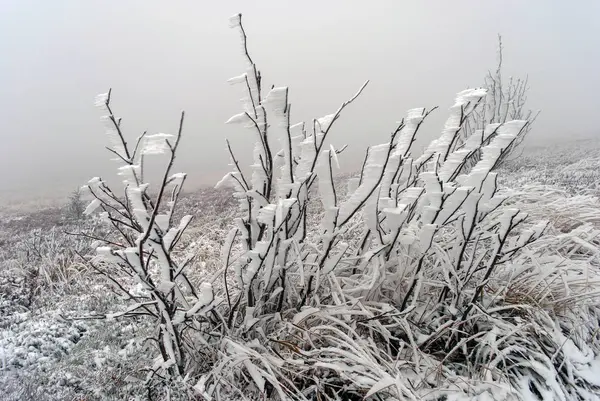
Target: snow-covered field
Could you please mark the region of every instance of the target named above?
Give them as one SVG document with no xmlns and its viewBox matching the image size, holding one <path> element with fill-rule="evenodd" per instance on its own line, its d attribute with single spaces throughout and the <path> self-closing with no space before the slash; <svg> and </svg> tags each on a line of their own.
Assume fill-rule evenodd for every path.
<svg viewBox="0 0 600 401">
<path fill-rule="evenodd" d="M 80 232 L 83 227 L 89 230 L 96 223 L 92 220 L 80 222 L 69 221 L 60 209 L 28 211 L 4 208 L 0 217 L 0 400 L 107 400 L 146 399 L 148 395 L 143 384 L 145 372 L 141 370 L 151 362 L 150 340 L 144 341 L 150 335 L 151 325 L 149 319 L 93 319 L 108 312 L 116 312 L 126 306 L 120 295 L 113 292 L 76 253 L 88 254 L 94 244 L 93 239 L 67 234 Z M 596 266 L 599 262 L 600 239 L 590 236 L 600 225 L 600 142 L 590 140 L 563 144 L 559 147 L 540 148 L 529 150 L 502 168 L 499 175 L 502 191 L 512 195 L 512 202 L 533 219 L 550 219 L 548 246 L 560 249 L 573 261 L 575 253 Z M 228 191 L 206 189 L 187 195 L 181 201 L 183 214 L 193 214 L 194 222 L 180 246 L 195 256 L 191 279 L 197 283 L 217 270 L 220 263 L 220 251 L 237 206 Z M 597 354 L 588 361 L 589 372 L 583 374 L 600 389 L 600 361 Z M 177 398 L 177 388 L 173 388 L 171 396 Z M 182 390 L 181 398 L 190 395 Z M 582 249 L 574 248 L 573 243 L 580 245 Z"/>
<path fill-rule="evenodd" d="M 109 320 L 89 318 L 94 316 L 118 311 L 124 307 L 122 299 L 110 290 L 74 251 L 87 254 L 95 241 L 66 233 L 77 233 L 96 225 L 93 221 L 78 223 L 68 221 L 63 210 L 54 208 L 34 211 L 20 211 L 11 207 L 3 210 L 0 224 L 0 400 L 103 400 L 146 399 L 146 391 L 139 381 L 145 377 L 140 370 L 146 366 L 152 357 L 144 340 L 150 333 L 149 322 L 142 319 Z M 183 211 L 195 215 L 194 224 L 182 241 L 182 246 L 197 257 L 193 279 L 198 280 L 214 271 L 219 260 L 220 247 L 228 229 L 235 206 L 229 193 L 212 189 L 203 189 L 185 196 L 181 202 Z"/>
</svg>

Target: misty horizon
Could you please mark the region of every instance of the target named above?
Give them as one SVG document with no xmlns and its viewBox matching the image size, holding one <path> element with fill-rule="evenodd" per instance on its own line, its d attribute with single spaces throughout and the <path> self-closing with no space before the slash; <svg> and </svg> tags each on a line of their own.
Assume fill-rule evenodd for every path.
<svg viewBox="0 0 600 401">
<path fill-rule="evenodd" d="M 134 1 L 110 4 L 98 1 L 82 2 L 72 1 L 42 2 L 5 1 L 0 6 L 0 60 L 2 141 L 0 149 L 0 198 L 63 197 L 96 175 L 116 180 L 114 157 L 104 149 L 108 142 L 93 97 L 112 88 L 114 112 L 123 118 L 123 128 L 130 142 L 143 132 L 174 132 L 182 109 L 186 111 L 186 123 L 176 170 L 188 173 L 188 188 L 214 184 L 230 169 L 224 139 L 229 138 L 245 166 L 254 135 L 241 127 L 224 125 L 227 119 L 241 110 L 240 89 L 225 82 L 245 70 L 238 34 L 228 28 L 228 16 L 243 12 L 251 54 L 263 73 L 265 86 L 289 86 L 293 122 L 308 120 L 334 112 L 342 102 L 351 97 L 366 79 L 371 81 L 364 93 L 345 113 L 332 132 L 331 141 L 338 146 L 350 145 L 340 159 L 345 170 L 357 169 L 366 145 L 383 142 L 410 107 L 441 107 L 428 119 L 417 142 L 417 150 L 439 134 L 456 93 L 466 88 L 482 86 L 485 74 L 496 66 L 497 34 L 502 34 L 504 47 L 504 76 L 530 77 L 529 108 L 542 111 L 526 143 L 533 146 L 579 138 L 599 138 L 599 132 L 590 118 L 596 109 L 600 66 L 600 30 L 593 21 L 600 12 L 600 2 L 583 2 L 577 7 L 561 2 L 462 2 L 455 4 L 439 1 L 414 3 L 389 2 L 304 2 L 300 5 L 268 1 L 249 8 L 246 3 L 178 2 L 167 7 L 156 1 Z M 158 158 L 151 163 L 161 164 L 165 160 Z"/>
</svg>

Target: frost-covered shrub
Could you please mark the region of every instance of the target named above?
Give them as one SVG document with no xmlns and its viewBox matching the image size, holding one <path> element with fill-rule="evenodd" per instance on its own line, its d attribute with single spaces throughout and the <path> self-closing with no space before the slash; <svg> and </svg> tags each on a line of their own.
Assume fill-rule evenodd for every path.
<svg viewBox="0 0 600 401">
<path fill-rule="evenodd" d="M 82 198 L 82 194 L 80 189 L 77 189 L 70 194 L 68 201 L 64 209 L 65 219 L 70 222 L 79 223 L 83 221 L 85 217 L 84 210 L 85 212 L 86 202 Z"/>
<path fill-rule="evenodd" d="M 518 156 L 516 151 L 525 139 L 540 112 L 535 112 L 528 108 L 529 77 L 519 78 L 510 77 L 506 79 L 502 74 L 503 62 L 503 49 L 502 38 L 498 35 L 498 63 L 494 72 L 488 72 L 484 80 L 484 86 L 487 90 L 486 96 L 480 99 L 473 112 L 465 117 L 463 132 L 464 137 L 469 136 L 476 130 L 481 129 L 490 124 L 504 123 L 514 120 L 526 120 L 526 124 L 509 147 L 498 160 L 498 165 L 502 165 L 510 159 Z M 467 163 L 472 164 L 480 160 L 481 152 L 475 152 Z M 491 141 L 495 137 L 492 135 L 487 141 Z"/>
<path fill-rule="evenodd" d="M 120 234 L 120 240 L 106 240 L 89 263 L 127 297 L 131 307 L 107 317 L 148 317 L 156 326 L 153 342 L 160 351 L 146 379 L 169 379 L 185 390 L 193 377 L 196 396 L 206 400 L 245 399 L 316 400 L 384 399 L 389 400 L 502 400 L 597 399 L 600 386 L 594 373 L 598 368 L 598 265 L 593 252 L 599 247 L 593 231 L 584 231 L 565 240 L 559 236 L 543 237 L 547 221 L 531 221 L 498 191 L 496 167 L 529 124 L 525 119 L 488 124 L 479 129 L 465 128 L 465 122 L 488 93 L 480 88 L 460 92 L 439 137 L 420 156 L 412 153 L 412 143 L 429 112 L 422 108 L 409 110 L 405 119 L 393 130 L 388 142 L 368 147 L 360 174 L 348 180 L 348 191 L 340 191 L 333 177 L 344 150 L 328 143 L 328 135 L 345 109 L 364 91 L 366 83 L 333 113 L 306 123 L 292 124 L 287 87 L 274 87 L 265 94 L 262 76 L 249 53 L 240 14 L 232 17 L 232 27 L 241 33 L 247 71 L 229 81 L 244 88 L 244 110 L 229 120 L 251 130 L 256 138 L 252 165 L 246 171 L 228 144 L 233 170 L 218 185 L 231 185 L 240 210 L 221 247 L 221 264 L 214 274 L 190 281 L 190 265 L 207 266 L 196 258 L 203 241 L 190 241 L 191 253 L 178 247 L 191 218 L 185 215 L 177 225 L 174 219 L 185 174 L 170 173 L 181 136 L 183 114 L 177 135 L 158 134 L 139 138 L 133 150 L 128 147 L 119 122 L 110 108 L 110 92 L 99 99 L 115 142 L 113 151 L 123 163 L 125 194 L 119 197 L 99 178 L 92 179 L 87 187 L 95 198 L 86 211 L 102 208 L 102 218 Z M 143 174 L 144 155 L 166 152 L 171 158 L 153 197 Z"/>
<path fill-rule="evenodd" d="M 179 243 L 192 219 L 191 215 L 182 216 L 178 224 L 174 223 L 175 212 L 186 174 L 171 172 L 182 134 L 184 117 L 182 112 L 177 133 L 172 135 L 162 133 L 139 136 L 134 148 L 128 145 L 121 129 L 121 120 L 114 116 L 110 103 L 111 91 L 97 97 L 97 105 L 107 114 L 104 118 L 113 147 L 109 149 L 123 164 L 118 173 L 124 178 L 125 190 L 122 196 L 118 195 L 99 177 L 94 178 L 83 188 L 94 197 L 84 212 L 89 215 L 100 208 L 100 219 L 113 228 L 116 236 L 98 239 L 97 256 L 89 260 L 89 266 L 96 272 L 106 278 L 115 291 L 119 291 L 131 304 L 128 309 L 107 314 L 105 318 L 129 317 L 133 318 L 148 317 L 156 321 L 156 335 L 152 338 L 160 353 L 147 374 L 148 381 L 166 376 L 174 378 L 190 374 L 203 365 L 201 350 L 203 336 L 208 334 L 211 327 L 205 316 L 213 309 L 215 301 L 213 290 L 210 282 L 195 286 L 188 277 L 188 268 L 197 255 L 177 253 Z M 149 185 L 144 179 L 144 157 L 169 153 L 169 159 L 155 195 L 150 192 Z"/>
<path fill-rule="evenodd" d="M 382 396 L 387 399 L 438 399 L 452 392 L 472 397 L 522 398 L 528 393 L 588 399 L 597 384 L 591 373 L 595 369 L 594 350 L 586 346 L 596 335 L 592 325 L 568 355 L 582 355 L 579 367 L 563 371 L 564 365 L 548 357 L 545 344 L 554 344 L 554 357 L 569 358 L 560 348 L 561 336 L 550 335 L 540 342 L 532 341 L 558 317 L 553 309 L 566 299 L 556 298 L 544 312 L 515 302 L 507 292 L 515 277 L 541 278 L 548 273 L 539 267 L 541 262 L 556 264 L 559 256 L 547 257 L 542 247 L 533 247 L 547 223 L 527 223 L 525 214 L 503 204 L 506 198 L 497 193 L 496 174 L 492 172 L 528 126 L 527 120 L 504 121 L 474 130 L 463 125 L 487 94 L 484 90 L 461 91 L 440 136 L 418 157 L 411 155 L 411 144 L 427 113 L 424 109 L 412 109 L 386 143 L 369 148 L 360 176 L 351 181 L 347 196 L 341 197 L 332 182 L 339 151 L 325 143 L 327 135 L 345 107 L 357 97 L 343 104 L 335 113 L 305 124 L 291 124 L 288 88 L 274 88 L 264 97 L 262 77 L 248 52 L 240 15 L 232 23 L 242 33 L 243 47 L 249 67 L 246 73 L 230 81 L 241 84 L 246 91 L 244 111 L 228 121 L 241 124 L 255 132 L 257 139 L 250 175 L 246 175 L 231 152 L 233 172 L 227 176 L 244 213 L 230 233 L 230 245 L 238 234 L 245 251 L 230 268 L 236 280 L 236 289 L 226 288 L 228 335 L 219 348 L 226 356 L 198 381 L 197 390 L 209 400 L 224 391 L 233 393 L 255 389 L 256 395 L 284 399 L 344 399 Z M 583 308 L 589 307 L 598 282 L 594 274 L 584 288 L 557 269 L 552 274 L 568 284 L 563 289 Z M 307 236 L 308 201 L 316 187 L 324 209 L 317 235 Z M 595 271 L 597 266 L 588 262 L 578 267 Z M 577 376 L 582 388 L 572 387 L 571 377 Z M 227 246 L 223 266 L 232 258 Z M 535 315 L 531 328 L 522 326 Z M 471 164 L 476 153 L 481 155 L 476 164 Z M 239 373 L 240 362 L 246 373 Z"/>
<path fill-rule="evenodd" d="M 18 258 L 26 264 L 28 269 L 34 269 L 33 274 L 37 277 L 49 288 L 54 284 L 67 283 L 79 274 L 83 267 L 78 260 L 78 255 L 90 253 L 92 240 L 84 237 L 64 234 L 65 227 L 61 228 L 54 227 L 49 230 L 34 229 L 18 244 L 17 249 L 19 253 Z"/>
</svg>

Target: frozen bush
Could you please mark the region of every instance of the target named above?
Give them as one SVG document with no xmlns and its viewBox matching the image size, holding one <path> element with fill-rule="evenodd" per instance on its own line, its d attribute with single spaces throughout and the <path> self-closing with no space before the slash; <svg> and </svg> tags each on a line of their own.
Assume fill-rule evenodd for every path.
<svg viewBox="0 0 600 401">
<path fill-rule="evenodd" d="M 223 243 L 220 270 L 195 285 L 188 276 L 191 259 L 177 245 L 192 218 L 185 215 L 177 225 L 173 218 L 185 176 L 171 171 L 183 128 L 183 113 L 177 134 L 143 135 L 131 150 L 110 105 L 110 92 L 99 97 L 113 143 L 112 151 L 122 162 L 125 192 L 118 197 L 101 178 L 92 178 L 87 187 L 94 198 L 86 212 L 100 209 L 102 218 L 120 234 L 120 241 L 106 240 L 89 263 L 131 301 L 129 309 L 106 317 L 149 317 L 157 327 L 153 341 L 159 352 L 147 378 L 149 387 L 158 378 L 184 387 L 194 378 L 196 395 L 206 400 L 245 399 L 313 400 L 385 399 L 390 400 L 497 400 L 598 399 L 598 360 L 598 274 L 596 233 L 587 229 L 566 239 L 543 236 L 547 221 L 531 221 L 498 191 L 496 168 L 530 124 L 518 118 L 472 128 L 464 123 L 488 94 L 484 88 L 460 91 L 440 135 L 420 156 L 411 152 L 414 139 L 431 110 L 412 108 L 385 143 L 368 147 L 360 174 L 350 180 L 346 195 L 334 184 L 335 167 L 343 161 L 342 149 L 330 144 L 327 138 L 339 118 L 367 87 L 368 81 L 333 113 L 306 123 L 293 124 L 286 86 L 264 91 L 263 77 L 250 55 L 240 14 L 231 18 L 231 26 L 240 33 L 247 71 L 229 81 L 244 91 L 243 111 L 227 120 L 250 130 L 256 139 L 251 166 L 243 169 L 228 142 L 232 170 L 217 186 L 231 186 L 240 211 Z M 143 174 L 144 155 L 169 154 L 166 170 L 153 197 Z"/>
</svg>

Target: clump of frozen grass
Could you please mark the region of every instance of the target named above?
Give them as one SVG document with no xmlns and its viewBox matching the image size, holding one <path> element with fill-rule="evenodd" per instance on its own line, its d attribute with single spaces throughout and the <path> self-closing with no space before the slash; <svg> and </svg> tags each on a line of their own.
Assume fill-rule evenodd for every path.
<svg viewBox="0 0 600 401">
<path fill-rule="evenodd" d="M 573 193 L 564 189 L 532 183 L 516 186 L 502 190 L 503 194 L 510 197 L 509 203 L 527 212 L 532 220 L 547 219 L 550 223 L 550 232 L 555 233 L 568 233 L 582 225 L 589 224 L 595 227 L 600 227 L 600 200 L 595 195 Z"/>
<path fill-rule="evenodd" d="M 152 141 L 151 152 L 144 152 L 143 137 L 133 150 L 127 147 L 119 122 L 110 108 L 110 93 L 101 98 L 116 154 L 124 163 L 120 171 L 125 178 L 125 197 L 117 197 L 101 179 L 91 179 L 88 187 L 95 199 L 88 209 L 101 208 L 103 218 L 121 233 L 121 241 L 106 241 L 90 264 L 129 299 L 131 307 L 108 317 L 148 317 L 156 326 L 153 341 L 159 351 L 146 379 L 151 390 L 159 377 L 162 383 L 176 382 L 206 400 L 245 399 L 304 400 L 450 400 L 593 400 L 598 398 L 598 246 L 595 229 L 586 224 L 567 234 L 544 237 L 548 221 L 531 221 L 498 190 L 496 168 L 529 126 L 526 120 L 514 120 L 472 129 L 463 125 L 487 93 L 482 89 L 460 91 L 440 136 L 420 156 L 412 153 L 412 142 L 430 111 L 420 108 L 410 110 L 385 143 L 368 148 L 359 176 L 351 180 L 347 193 L 342 195 L 332 179 L 338 164 L 343 162 L 343 150 L 328 143 L 328 135 L 341 115 L 366 88 L 368 81 L 333 113 L 306 123 L 292 124 L 287 87 L 274 87 L 265 95 L 262 75 L 250 55 L 240 14 L 232 17 L 231 26 L 240 32 L 248 69 L 230 82 L 244 87 L 244 110 L 227 121 L 249 128 L 257 140 L 249 170 L 243 168 L 228 143 L 232 170 L 219 184 L 232 186 L 240 211 L 222 244 L 219 270 L 194 284 L 188 277 L 193 256 L 176 246 L 190 222 L 186 216 L 177 225 L 173 218 L 185 175 L 170 173 L 181 134 L 182 118 L 177 136 Z M 143 173 L 143 156 L 160 149 L 171 156 L 156 197 L 151 197 Z M 173 184 L 168 201 L 162 198 Z"/>
<path fill-rule="evenodd" d="M 65 235 L 60 228 L 54 227 L 47 231 L 39 229 L 31 230 L 23 240 L 18 243 L 18 259 L 26 265 L 26 269 L 33 269 L 32 273 L 40 283 L 37 284 L 48 289 L 68 283 L 79 275 L 85 268 L 77 259 L 77 253 L 85 253 L 89 252 L 91 241 L 82 238 Z"/>
</svg>

